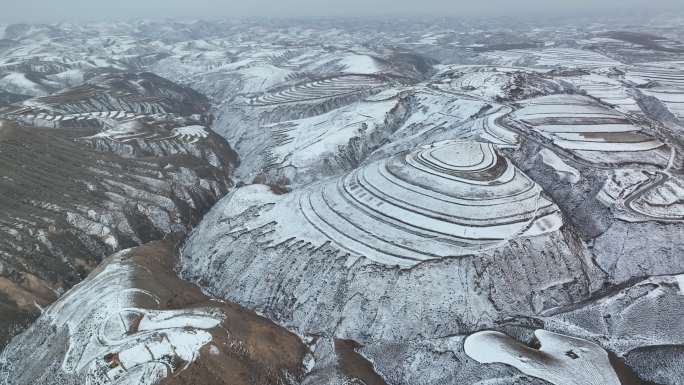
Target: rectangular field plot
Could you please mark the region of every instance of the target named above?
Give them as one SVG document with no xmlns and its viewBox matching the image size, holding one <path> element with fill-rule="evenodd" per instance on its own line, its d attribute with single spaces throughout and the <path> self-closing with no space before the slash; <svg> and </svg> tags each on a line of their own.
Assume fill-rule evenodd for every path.
<svg viewBox="0 0 684 385">
<path fill-rule="evenodd" d="M 648 163 L 660 165 L 667 164 L 669 152 L 663 142 L 642 132 L 641 128 L 635 125 L 619 112 L 608 108 L 587 97 L 558 95 L 551 97 L 543 97 L 527 100 L 523 108 L 515 112 L 514 117 L 557 146 L 586 161 L 593 163 L 605 163 L 616 164 L 629 162 L 636 158 L 647 159 Z"/>
</svg>

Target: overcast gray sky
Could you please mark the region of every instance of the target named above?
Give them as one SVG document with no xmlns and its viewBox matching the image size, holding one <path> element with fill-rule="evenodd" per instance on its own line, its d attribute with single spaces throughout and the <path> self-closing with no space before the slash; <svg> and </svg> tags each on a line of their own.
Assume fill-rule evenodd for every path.
<svg viewBox="0 0 684 385">
<path fill-rule="evenodd" d="M 210 17 L 215 18 L 253 16 L 281 16 L 286 17 L 309 16 L 358 16 L 407 15 L 416 14 L 454 16 L 492 16 L 506 14 L 517 16 L 531 13 L 555 15 L 567 12 L 574 13 L 603 13 L 613 10 L 624 12 L 640 10 L 684 10 L 684 0 L 0 0 L 0 20 L 4 22 L 34 22 L 72 20 L 76 21 L 87 20 L 168 17 Z"/>
</svg>

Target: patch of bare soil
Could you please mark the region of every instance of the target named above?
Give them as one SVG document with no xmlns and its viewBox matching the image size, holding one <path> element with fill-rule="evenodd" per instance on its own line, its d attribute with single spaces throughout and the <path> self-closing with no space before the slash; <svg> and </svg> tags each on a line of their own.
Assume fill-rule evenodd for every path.
<svg viewBox="0 0 684 385">
<path fill-rule="evenodd" d="M 0 315 L 0 348 L 20 329 L 40 315 L 40 308 L 50 304 L 62 293 L 86 277 L 105 257 L 113 252 L 153 240 L 161 239 L 168 233 L 191 228 L 201 217 L 228 189 L 230 168 L 219 169 L 200 157 L 194 157 L 180 151 L 141 157 L 126 157 L 111 151 L 98 151 L 74 140 L 97 133 L 95 128 L 46 128 L 30 127 L 0 118 L 0 266 L 0 305 L 4 314 Z M 213 153 L 230 163 L 232 154 L 218 139 L 205 146 L 215 146 Z M 168 218 L 167 222 L 154 220 L 161 217 Z"/>
<path fill-rule="evenodd" d="M 304 373 L 302 364 L 307 348 L 296 335 L 249 310 L 228 302 L 212 300 L 206 296 L 195 286 L 178 278 L 173 270 L 175 257 L 173 241 L 157 241 L 135 248 L 126 258 L 140 273 L 139 278 L 134 283 L 134 287 L 150 291 L 160 298 L 160 305 L 156 308 L 164 310 L 187 309 L 197 307 L 211 307 L 220 309 L 225 317 L 220 327 L 210 330 L 214 340 L 200 349 L 200 357 L 186 369 L 161 381 L 165 385 L 248 385 L 286 383 L 284 376 L 301 377 Z"/>
<path fill-rule="evenodd" d="M 361 346 L 356 341 L 350 340 L 335 339 L 334 344 L 336 354 L 338 358 L 338 363 L 342 372 L 347 376 L 351 378 L 355 378 L 360 380 L 367 385 L 387 385 L 383 378 L 375 372 L 373 365 L 364 357 L 355 350 Z"/>
</svg>

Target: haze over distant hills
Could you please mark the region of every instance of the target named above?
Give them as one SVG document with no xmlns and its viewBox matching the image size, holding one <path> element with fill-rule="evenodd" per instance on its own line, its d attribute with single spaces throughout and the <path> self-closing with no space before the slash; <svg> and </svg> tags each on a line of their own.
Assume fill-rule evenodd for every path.
<svg viewBox="0 0 684 385">
<path fill-rule="evenodd" d="M 0 24 L 0 385 L 230 384 L 235 385 L 681 385 L 684 381 L 684 112 L 684 14 L 648 17 L 604 17 L 611 1 L 587 9 L 588 2 L 556 2 L 553 11 L 535 1 L 509 2 L 496 11 L 526 15 L 526 19 L 490 17 L 500 1 L 485 7 L 449 2 L 457 18 L 300 17 L 323 12 L 350 14 L 365 10 L 359 4 L 251 3 L 278 17 L 219 19 L 163 19 L 177 14 L 205 16 L 214 3 L 140 3 L 118 2 L 116 11 L 98 3 L 49 5 L 30 1 L 5 7 L 18 21 L 30 5 L 38 10 L 27 19 L 121 18 L 126 11 L 142 19 L 121 21 Z M 368 4 L 365 14 L 439 12 L 446 2 Z M 220 12 L 255 13 L 257 9 L 223 3 Z M 594 18 L 557 17 L 577 6 Z M 678 3 L 651 2 L 654 12 Z"/>
<path fill-rule="evenodd" d="M 248 2 L 231 0 L 198 0 L 191 2 L 180 0 L 150 0 L 142 2 L 130 0 L 111 2 L 100 0 L 86 2 L 75 0 L 65 0 L 57 2 L 46 0 L 28 0 L 20 2 L 5 0 L 0 21 L 9 22 L 43 22 L 76 21 L 128 20 L 132 17 L 141 18 L 195 18 L 286 17 L 291 18 L 316 17 L 387 17 L 388 15 L 410 17 L 420 16 L 468 18 L 513 17 L 530 17 L 541 18 L 565 16 L 602 16 L 654 14 L 684 10 L 684 5 L 678 0 L 622 0 L 592 1 L 588 0 L 560 1 L 526 0 L 492 0 L 481 2 L 457 0 L 427 0 L 419 2 L 407 0 L 377 0 L 370 2 L 358 0 L 339 1 L 321 0 L 256 0 Z"/>
</svg>

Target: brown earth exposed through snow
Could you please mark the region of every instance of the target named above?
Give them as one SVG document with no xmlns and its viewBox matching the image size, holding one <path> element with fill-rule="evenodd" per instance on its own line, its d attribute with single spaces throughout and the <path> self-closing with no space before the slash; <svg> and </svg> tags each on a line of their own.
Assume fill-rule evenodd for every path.
<svg viewBox="0 0 684 385">
<path fill-rule="evenodd" d="M 175 255 L 172 241 L 156 241 L 133 249 L 126 257 L 135 268 L 144 271 L 139 282 L 134 281 L 133 287 L 150 291 L 160 299 L 159 310 L 169 310 L 211 307 L 220 309 L 225 317 L 221 325 L 211 330 L 213 341 L 201 348 L 199 358 L 187 368 L 163 380 L 162 385 L 198 385 L 202 384 L 221 385 L 244 385 L 274 383 L 283 383 L 285 373 L 294 377 L 303 375 L 302 363 L 307 349 L 297 336 L 280 327 L 251 311 L 232 303 L 209 299 L 194 285 L 179 279 L 173 270 Z"/>
</svg>

